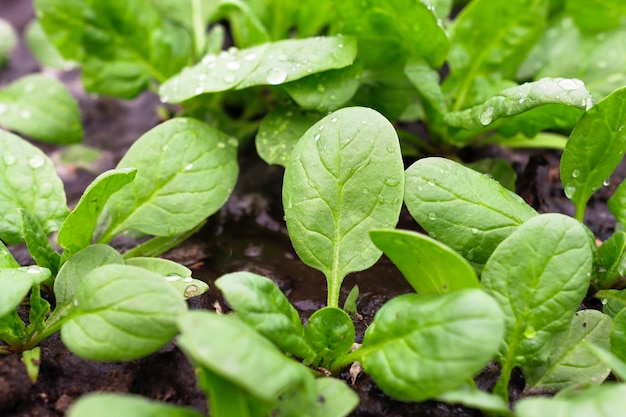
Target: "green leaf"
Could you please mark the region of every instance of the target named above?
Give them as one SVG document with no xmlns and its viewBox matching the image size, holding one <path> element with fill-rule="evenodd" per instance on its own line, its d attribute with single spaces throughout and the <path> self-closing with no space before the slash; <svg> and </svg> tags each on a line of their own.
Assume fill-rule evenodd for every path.
<svg viewBox="0 0 626 417">
<path fill-rule="evenodd" d="M 21 265 L 18 263 L 2 241 L 0 241 L 0 269 L 17 268 Z"/>
<path fill-rule="evenodd" d="M 298 105 L 304 109 L 309 110 L 316 110 L 320 112 L 327 112 L 336 110 L 346 104 L 354 95 L 359 87 L 362 69 L 362 64 L 355 64 L 339 69 L 320 72 L 285 84 L 285 89 Z"/>
<path fill-rule="evenodd" d="M 87 187 L 73 211 L 67 217 L 62 225 L 57 238 L 59 245 L 65 249 L 63 256 L 66 258 L 90 245 L 92 242 L 93 235 L 99 218 L 104 208 L 105 204 L 110 197 L 128 183 L 132 182 L 136 174 L 136 169 L 119 169 L 105 172 L 101 174 Z"/>
<path fill-rule="evenodd" d="M 607 203 L 609 209 L 611 213 L 615 216 L 617 223 L 623 227 L 626 226 L 626 182 L 622 182 L 617 188 L 614 193 L 609 199 Z"/>
<path fill-rule="evenodd" d="M 36 383 L 39 375 L 40 366 L 41 362 L 41 351 L 40 347 L 36 347 L 32 349 L 22 352 L 22 360 L 26 369 L 29 378 L 33 384 Z"/>
<path fill-rule="evenodd" d="M 27 44 L 28 48 L 35 57 L 41 66 L 54 69 L 65 71 L 69 70 L 76 66 L 74 62 L 64 59 L 55 47 L 49 40 L 38 20 L 32 20 L 26 27 L 24 31 L 24 40 Z"/>
<path fill-rule="evenodd" d="M 485 174 L 489 175 L 510 191 L 515 192 L 515 185 L 517 178 L 517 174 L 509 161 L 505 159 L 495 158 L 486 158 L 470 163 L 466 164 L 467 167 Z"/>
<path fill-rule="evenodd" d="M 298 313 L 285 296 L 273 282 L 267 278 L 248 272 L 237 272 L 223 275 L 214 283 L 222 292 L 225 298 L 241 320 L 271 341 L 283 351 L 304 359 L 305 363 L 311 363 L 316 355 L 304 336 L 304 330 Z"/>
<path fill-rule="evenodd" d="M 496 143 L 508 148 L 514 149 L 517 148 L 540 149 L 553 149 L 562 150 L 565 148 L 567 141 L 567 137 L 559 134 L 548 132 L 542 132 L 530 138 L 524 134 L 519 133 L 511 137 L 507 137 L 497 134 L 489 136 L 483 143 Z"/>
<path fill-rule="evenodd" d="M 157 274 L 140 268 L 126 265 L 107 264 L 94 269 L 85 276 L 74 295 L 73 307 L 67 320 L 61 327 L 61 336 L 64 344 L 74 353 L 87 359 L 103 361 L 116 361 L 136 359 L 153 353 L 172 339 L 177 333 L 176 318 L 187 309 L 186 303 L 174 289 Z"/>
<path fill-rule="evenodd" d="M 271 43 L 267 43 L 246 49 L 232 49 L 219 55 L 209 54 L 204 57 L 201 62 L 192 67 L 187 68 L 179 74 L 171 78 L 161 86 L 159 91 L 162 101 L 176 103 L 204 93 L 210 93 L 234 89 L 237 90 L 258 85 L 276 85 L 300 79 L 314 73 L 345 67 L 352 64 L 356 55 L 356 43 L 354 38 L 343 36 L 317 37 L 305 39 L 290 39 Z"/>
<path fill-rule="evenodd" d="M 47 268 L 51 271 L 52 276 L 56 276 L 60 263 L 60 255 L 52 249 L 47 235 L 38 219 L 24 209 L 18 209 L 21 215 L 24 240 L 31 256 L 35 261 L 37 265 Z"/>
<path fill-rule="evenodd" d="M 36 74 L 22 77 L 0 90 L 0 126 L 25 134 L 39 141 L 57 144 L 68 144 L 81 141 L 83 136 L 80 112 L 77 103 L 61 82 L 43 75 Z"/>
<path fill-rule="evenodd" d="M 87 247 L 75 254 L 66 261 L 60 269 L 58 274 L 54 282 L 54 294 L 57 307 L 55 311 L 68 306 L 72 303 L 76 292 L 80 284 L 88 273 L 97 268 L 103 265 L 110 264 L 124 264 L 122 256 L 113 248 L 107 245 L 96 244 Z"/>
<path fill-rule="evenodd" d="M 393 0 L 382 2 L 371 0 L 364 1 L 345 1 L 333 3 L 342 22 L 342 33 L 356 36 L 358 40 L 359 57 L 364 59 L 366 67 L 374 67 L 383 68 L 394 62 L 403 64 L 408 58 L 422 58 L 435 68 L 441 66 L 445 60 L 450 47 L 450 42 L 446 33 L 440 25 L 436 16 L 424 2 L 405 0 Z"/>
<path fill-rule="evenodd" d="M 519 417 L 552 417 L 556 416 L 579 417 L 593 417 L 616 416 L 621 414 L 626 406 L 626 385 L 613 383 L 599 386 L 594 386 L 578 391 L 572 391 L 554 398 L 533 397 L 520 400 L 515 406 L 515 415 Z"/>
<path fill-rule="evenodd" d="M 187 64 L 192 51 L 191 38 L 187 30 L 165 18 L 154 7 L 150 7 L 145 1 L 131 0 L 115 0 L 104 2 L 93 0 L 35 0 L 34 5 L 42 26 L 48 37 L 65 59 L 73 60 L 81 63 L 83 83 L 87 91 L 127 98 L 132 98 L 148 87 L 152 79 L 162 82 L 179 71 Z"/>
<path fill-rule="evenodd" d="M 574 107 L 583 110 L 588 110 L 593 105 L 594 101 L 582 82 L 577 79 L 555 78 L 543 78 L 543 79 L 503 90 L 495 96 L 480 104 L 465 110 L 445 114 L 444 119 L 447 124 L 456 127 L 461 127 L 468 130 L 473 130 L 482 128 L 501 118 L 513 117 L 529 110 L 549 104 L 557 104 Z"/>
<path fill-rule="evenodd" d="M 511 137 L 521 132 L 527 138 L 533 138 L 541 134 L 545 135 L 545 131 L 554 131 L 569 134 L 576 124 L 584 111 L 579 108 L 557 104 L 545 104 L 529 110 L 510 119 L 500 119 L 497 125 L 497 132 L 507 137 Z M 556 149 L 563 149 L 565 144 L 563 142 L 563 146 L 560 146 Z"/>
<path fill-rule="evenodd" d="M 305 328 L 305 338 L 313 349 L 317 354 L 316 363 L 321 363 L 321 366 L 328 369 L 333 360 L 348 353 L 355 341 L 355 330 L 353 322 L 346 312 L 338 308 L 332 307 L 326 307 L 316 311 L 310 318 Z"/>
<path fill-rule="evenodd" d="M 44 328 L 46 319 L 50 310 L 50 303 L 41 297 L 40 287 L 37 285 L 33 285 L 30 296 L 29 325 L 26 330 L 27 333 L 32 334 L 36 331 L 41 332 Z"/>
<path fill-rule="evenodd" d="M 379 259 L 381 252 L 368 239 L 369 230 L 376 228 L 393 228 L 398 221 L 404 187 L 403 164 L 397 136 L 393 127 L 383 116 L 371 109 L 354 107 L 342 109 L 330 114 L 310 128 L 299 141 L 293 151 L 286 168 L 283 189 L 283 203 L 288 230 L 293 246 L 303 262 L 323 272 L 327 278 L 328 288 L 328 306 L 338 307 L 339 289 L 344 278 L 348 273 L 367 269 Z"/>
<path fill-rule="evenodd" d="M 265 402 L 275 402 L 280 394 L 291 387 L 296 387 L 312 383 L 312 378 L 309 369 L 283 355 L 273 344 L 247 325 L 231 316 L 221 316 L 208 312 L 192 311 L 180 316 L 178 320 L 178 324 L 181 334 L 178 339 L 178 344 L 188 357 L 201 367 L 233 384 L 255 398 Z"/>
<path fill-rule="evenodd" d="M 0 211 L 3 215 L 0 219 L 0 237 L 6 244 L 15 244 L 23 241 L 21 216 L 18 209 L 22 208 L 35 216 L 43 226 L 47 234 L 59 229 L 68 212 L 63 184 L 56 174 L 52 161 L 40 150 L 13 134 L 0 130 L 0 172 L 5 180 L 0 182 Z"/>
<path fill-rule="evenodd" d="M 0 318 L 5 316 L 15 309 L 28 294 L 33 286 L 38 285 L 50 277 L 50 270 L 36 266 L 29 267 L 25 267 L 9 269 L 0 269 L 0 288 L 3 288 L 0 292 Z"/>
<path fill-rule="evenodd" d="M 517 195 L 501 186 L 498 182 L 451 160 L 440 158 L 424 158 L 411 165 L 406 172 L 405 204 L 413 217 L 430 235 L 458 252 L 476 266 L 483 266 L 497 245 L 525 221 L 536 215 L 536 212 Z"/>
<path fill-rule="evenodd" d="M 451 293 L 429 295 L 411 294 L 398 296 L 387 303 L 378 311 L 372 324 L 366 331 L 361 349 L 355 351 L 365 370 L 385 393 L 400 401 L 422 401 L 433 398 L 457 387 L 480 370 L 496 353 L 503 334 L 502 314 L 496 302 L 480 289 L 463 289 Z"/>
<path fill-rule="evenodd" d="M 497 413 L 498 416 L 511 416 L 512 414 L 507 403 L 502 398 L 491 393 L 486 392 L 474 387 L 469 386 L 466 384 L 460 388 L 452 391 L 449 391 L 437 397 L 436 400 L 446 402 L 452 404 L 461 404 L 468 407 L 485 411 Z"/>
<path fill-rule="evenodd" d="M 317 378 L 315 382 L 316 395 L 312 396 L 302 390 L 298 390 L 288 393 L 282 395 L 276 407 L 271 413 L 272 417 L 343 417 L 348 416 L 353 409 L 358 405 L 359 401 L 358 395 L 342 381 L 332 378 Z"/>
<path fill-rule="evenodd" d="M 392 120 L 396 120 L 402 117 L 406 110 L 415 100 L 417 96 L 417 90 L 406 76 L 402 67 L 398 68 L 392 66 L 376 70 L 365 70 L 362 75 L 359 89 L 353 98 L 352 102 L 356 105 L 376 109 L 386 117 Z"/>
<path fill-rule="evenodd" d="M 598 288 L 610 288 L 618 280 L 626 275 L 626 233 L 622 232 L 616 232 L 610 238 L 603 242 L 598 251 L 596 260 L 598 268 L 597 278 L 594 283 Z"/>
<path fill-rule="evenodd" d="M 520 366 L 526 371 L 545 361 L 549 353 L 550 344 L 555 334 L 566 329 L 587 291 L 592 267 L 592 253 L 586 231 L 576 220 L 561 214 L 545 214 L 529 219 L 499 245 L 487 262 L 482 274 L 482 287 L 497 300 L 505 314 L 506 332 L 500 351 L 500 361 L 503 367 L 502 375 L 495 390 L 497 394 L 504 396 L 510 372 L 514 366 Z"/>
<path fill-rule="evenodd" d="M 263 160 L 269 164 L 276 164 L 285 166 L 294 147 L 297 142 L 302 136 L 312 125 L 324 116 L 320 113 L 303 111 L 293 105 L 288 107 L 279 107 L 269 112 L 262 120 L 255 139 L 256 148 L 259 155 Z"/>
<path fill-rule="evenodd" d="M 594 294 L 595 297 L 601 299 L 603 306 L 603 312 L 610 317 L 614 318 L 620 311 L 626 307 L 626 291 L 622 290 L 601 290 Z"/>
<path fill-rule="evenodd" d="M 578 28 L 583 32 L 594 34 L 614 30 L 619 28 L 624 15 L 626 15 L 626 4 L 609 0 L 568 0 L 566 4 L 566 11 L 572 18 Z"/>
<path fill-rule="evenodd" d="M 221 13 L 226 15 L 229 21 L 233 37 L 236 45 L 246 47 L 270 41 L 271 39 L 267 29 L 251 7 L 247 2 L 239 0 L 221 0 L 219 9 Z"/>
<path fill-rule="evenodd" d="M 445 245 L 431 238 L 411 231 L 395 230 L 372 230 L 369 236 L 374 243 L 398 268 L 416 292 L 422 294 L 446 293 L 465 288 L 479 288 L 480 286 L 477 276 L 469 263 L 457 253 Z"/>
<path fill-rule="evenodd" d="M 613 324 L 610 335 L 610 346 L 611 352 L 624 362 L 626 359 L 626 310 L 622 310 L 613 318 Z M 600 345 L 601 348 L 606 346 Z"/>
<path fill-rule="evenodd" d="M 539 38 L 544 28 L 547 13 L 546 0 L 513 0 L 509 1 L 475 0 L 463 9 L 454 21 L 450 31 L 452 48 L 448 57 L 450 68 L 450 75 L 444 83 L 444 91 L 454 97 L 453 110 L 457 111 L 489 98 L 480 96 L 486 85 L 497 85 L 501 79 L 513 80 L 519 67 L 530 50 Z M 498 22 L 484 26 L 484 22 Z M 481 26 L 481 30 L 475 29 Z"/>
<path fill-rule="evenodd" d="M 447 113 L 448 109 L 448 105 L 445 97 L 441 89 L 439 73 L 433 69 L 423 60 L 413 60 L 408 62 L 404 69 L 405 74 L 422 96 L 438 113 L 443 114 Z"/>
<path fill-rule="evenodd" d="M 359 289 L 358 285 L 354 285 L 350 291 L 344 302 L 343 310 L 350 314 L 357 314 L 357 302 L 359 295 Z"/>
<path fill-rule="evenodd" d="M 208 284 L 200 280 L 192 278 L 192 271 L 186 267 L 176 262 L 167 259 L 146 257 L 136 257 L 127 259 L 125 262 L 128 265 L 139 267 L 161 275 L 182 297 L 186 299 L 201 295 L 206 292 L 209 288 Z"/>
<path fill-rule="evenodd" d="M 112 223 L 99 241 L 107 242 L 114 236 L 126 230 L 134 230 L 157 236 L 172 236 L 189 230 L 219 209 L 226 201 L 234 187 L 238 175 L 236 140 L 195 119 L 176 118 L 161 124 L 147 132 L 132 145 L 118 165 L 118 169 L 133 167 L 137 169 L 135 180 L 110 197 L 108 205 Z"/>
<path fill-rule="evenodd" d="M 107 417 L 113 415 L 122 415 L 140 417 L 154 417 L 158 416 L 167 417 L 201 417 L 204 415 L 191 408 L 154 401 L 138 395 L 132 394 L 108 393 L 100 392 L 86 394 L 73 403 L 68 411 L 67 417 Z"/>
<path fill-rule="evenodd" d="M 0 19 L 0 69 L 7 63 L 12 52 L 17 45 L 18 37 L 16 32 L 9 22 L 3 19 Z"/>
<path fill-rule="evenodd" d="M 600 347 L 592 343 L 582 342 L 587 348 L 590 351 L 604 363 L 614 375 L 622 380 L 626 379 L 626 363 L 625 363 L 615 355 L 608 350 Z"/>
<path fill-rule="evenodd" d="M 610 332 L 612 319 L 597 310 L 582 310 L 575 314 L 567 330 L 555 336 L 550 354 L 547 361 L 539 366 L 531 368 L 524 372 L 525 379 L 530 386 L 556 390 L 560 390 L 574 385 L 599 384 L 609 375 L 610 369 L 587 349 L 586 343 L 592 343 L 605 349 L 609 348 L 608 336 Z"/>
<path fill-rule="evenodd" d="M 561 158 L 560 173 L 566 196 L 576 205 L 576 218 L 582 221 L 584 216 L 585 206 L 592 194 L 602 186 L 604 181 L 611 175 L 621 160 L 626 150 L 626 132 L 624 128 L 626 124 L 626 87 L 615 91 L 590 109 L 582 116 L 571 134 Z"/>
</svg>

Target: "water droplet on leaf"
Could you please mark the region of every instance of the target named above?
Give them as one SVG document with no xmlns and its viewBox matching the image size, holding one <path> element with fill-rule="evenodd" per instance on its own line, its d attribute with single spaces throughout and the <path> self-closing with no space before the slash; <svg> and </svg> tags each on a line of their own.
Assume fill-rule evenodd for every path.
<svg viewBox="0 0 626 417">
<path fill-rule="evenodd" d="M 436 220 L 437 217 L 436 214 L 437 213 L 431 212 L 428 214 L 428 218 L 431 220 Z"/>
<path fill-rule="evenodd" d="M 333 117 L 331 120 L 332 123 L 336 123 L 338 119 L 336 118 L 338 117 Z"/>
<path fill-rule="evenodd" d="M 578 178 L 580 174 L 580 171 L 576 169 L 574 170 L 573 170 L 571 175 L 572 175 L 573 178 Z"/>
<path fill-rule="evenodd" d="M 236 70 L 240 69 L 241 65 L 238 61 L 231 61 L 227 63 L 226 68 L 230 70 Z"/>
<path fill-rule="evenodd" d="M 286 80 L 287 76 L 287 72 L 283 68 L 277 67 L 273 67 L 268 70 L 266 76 L 266 80 L 269 84 L 273 85 L 277 85 L 282 83 Z"/>
<path fill-rule="evenodd" d="M 183 294 L 185 298 L 190 298 L 195 296 L 199 294 L 200 292 L 199 288 L 195 285 L 190 285 L 186 287 Z"/>
<path fill-rule="evenodd" d="M 29 119 L 31 116 L 31 115 L 30 111 L 26 110 L 22 110 L 20 113 L 20 116 L 25 119 Z"/>
<path fill-rule="evenodd" d="M 533 339 L 535 338 L 537 334 L 535 330 L 532 326 L 528 326 L 525 330 L 524 333 L 524 337 L 526 337 L 528 339 Z"/>
<path fill-rule="evenodd" d="M 29 166 L 34 169 L 40 168 L 41 167 L 45 164 L 45 160 L 42 156 L 38 155 L 35 155 L 29 159 Z"/>
<path fill-rule="evenodd" d="M 12 154 L 8 153 L 3 155 L 3 159 L 6 166 L 11 166 L 15 164 L 17 160 L 17 158 Z"/>
<path fill-rule="evenodd" d="M 224 81 L 228 83 L 231 83 L 235 82 L 236 78 L 237 77 L 233 74 L 226 74 L 228 75 L 224 76 Z"/>
<path fill-rule="evenodd" d="M 484 112 L 480 114 L 479 119 L 480 123 L 484 126 L 485 126 L 491 123 L 493 119 L 494 112 L 494 108 L 492 107 L 488 107 Z"/>
</svg>

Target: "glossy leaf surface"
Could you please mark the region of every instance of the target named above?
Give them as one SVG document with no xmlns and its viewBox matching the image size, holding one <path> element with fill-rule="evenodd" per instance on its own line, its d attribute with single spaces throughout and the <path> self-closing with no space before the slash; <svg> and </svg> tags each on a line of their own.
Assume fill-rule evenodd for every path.
<svg viewBox="0 0 626 417">
<path fill-rule="evenodd" d="M 132 360 L 154 352 L 171 340 L 177 332 L 176 318 L 187 310 L 187 304 L 174 289 L 159 275 L 141 268 L 124 265 L 108 264 L 95 269 L 88 273 L 80 284 L 74 295 L 73 307 L 61 330 L 61 336 L 64 344 L 74 353 L 82 357 L 93 360 L 106 361 Z"/>
<path fill-rule="evenodd" d="M 403 401 L 421 401 L 435 397 L 457 387 L 480 370 L 496 353 L 504 330 L 501 312 L 496 302 L 480 289 L 465 289 L 446 294 L 428 295 L 409 294 L 397 297 L 388 302 L 378 311 L 372 324 L 366 332 L 361 349 L 357 351 L 364 369 L 388 395 Z"/>
<path fill-rule="evenodd" d="M 36 266 L 25 267 L 0 270 L 0 287 L 2 290 L 0 293 L 0 318 L 8 314 L 17 307 L 28 294 L 33 285 L 37 285 L 50 277 L 50 270 Z"/>
<path fill-rule="evenodd" d="M 69 417 L 107 417 L 113 415 L 120 415 L 152 417 L 160 416 L 165 417 L 201 417 L 204 415 L 191 408 L 173 405 L 148 399 L 135 394 L 105 393 L 90 393 L 82 397 L 72 404 L 67 415 Z"/>
<path fill-rule="evenodd" d="M 450 292 L 465 288 L 479 288 L 480 286 L 477 276 L 469 263 L 457 253 L 445 245 L 431 238 L 412 231 L 394 230 L 374 230 L 370 232 L 370 237 L 374 243 L 398 268 L 416 292 L 422 294 L 430 294 Z"/>
<path fill-rule="evenodd" d="M 209 288 L 208 284 L 201 280 L 192 277 L 192 271 L 183 265 L 165 258 L 143 257 L 135 257 L 126 259 L 125 264 L 142 268 L 160 275 L 169 284 L 185 299 L 198 296 L 206 292 Z"/>
<path fill-rule="evenodd" d="M 375 228 L 392 228 L 397 223 L 402 201 L 404 185 L 403 166 L 397 135 L 392 125 L 378 113 L 370 109 L 356 107 L 342 109 L 329 115 L 311 127 L 298 142 L 286 167 L 283 189 L 283 204 L 290 237 L 295 250 L 305 263 L 323 272 L 327 279 L 329 290 L 329 306 L 337 306 L 341 282 L 348 273 L 366 269 L 375 263 L 382 253 L 369 240 L 368 231 Z"/>
<path fill-rule="evenodd" d="M 338 308 L 332 307 L 325 307 L 312 314 L 305 328 L 305 336 L 310 345 L 317 354 L 317 359 L 321 362 L 321 366 L 325 368 L 329 368 L 332 361 L 337 358 L 348 353 L 355 341 L 355 329 L 352 320 L 347 313 Z"/>
<path fill-rule="evenodd" d="M 433 237 L 454 249 L 472 263 L 483 266 L 497 245 L 525 221 L 536 215 L 536 212 L 517 195 L 506 189 L 494 180 L 482 174 L 450 160 L 441 158 L 424 158 L 411 165 L 406 171 L 405 203 L 410 213 L 423 228 Z"/>
</svg>

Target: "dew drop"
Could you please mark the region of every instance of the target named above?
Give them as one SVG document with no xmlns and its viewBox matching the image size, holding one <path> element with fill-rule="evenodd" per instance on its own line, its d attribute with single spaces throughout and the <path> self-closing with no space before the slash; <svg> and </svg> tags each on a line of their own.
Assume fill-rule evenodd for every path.
<svg viewBox="0 0 626 417">
<path fill-rule="evenodd" d="M 239 143 L 237 139 L 233 137 L 232 137 L 227 140 L 228 145 L 232 146 L 233 147 L 238 147 Z"/>
<path fill-rule="evenodd" d="M 566 196 L 571 199 L 572 198 L 576 192 L 576 187 L 572 186 L 566 186 L 564 190 Z"/>
<path fill-rule="evenodd" d="M 326 90 L 325 86 L 321 84 L 318 84 L 316 90 L 320 93 L 324 93 Z"/>
<path fill-rule="evenodd" d="M 33 91 L 35 87 L 33 83 L 27 83 L 24 87 L 24 91 L 28 93 L 32 92 Z"/>
<path fill-rule="evenodd" d="M 237 70 L 241 68 L 241 66 L 240 62 L 236 61 L 231 61 L 226 64 L 226 68 L 230 70 Z"/>
<path fill-rule="evenodd" d="M 8 105 L 4 104 L 5 103 L 0 103 L 0 115 L 5 114 L 8 109 Z"/>
<path fill-rule="evenodd" d="M 558 84 L 563 90 L 568 91 L 575 90 L 580 87 L 581 82 L 579 80 L 569 79 L 563 79 L 558 82 Z"/>
<path fill-rule="evenodd" d="M 218 142 L 217 145 L 218 148 L 224 148 L 227 146 L 222 142 Z"/>
<path fill-rule="evenodd" d="M 244 57 L 244 59 L 248 61 L 252 61 L 256 59 L 257 57 L 258 56 L 254 53 L 250 52 L 251 53 L 247 53 Z"/>
<path fill-rule="evenodd" d="M 431 220 L 436 220 L 437 217 L 436 214 L 437 213 L 431 212 L 428 214 L 428 218 Z"/>
<path fill-rule="evenodd" d="M 433 181 L 429 181 L 426 183 L 430 186 L 435 186 L 435 183 Z"/>
<path fill-rule="evenodd" d="M 519 104 L 523 104 L 524 103 L 526 99 L 525 97 L 521 97 L 518 101 Z"/>
<path fill-rule="evenodd" d="M 603 186 L 607 187 L 610 186 L 611 182 L 609 177 L 608 179 L 607 179 L 603 182 Z"/>
<path fill-rule="evenodd" d="M 25 119 L 29 119 L 31 116 L 31 115 L 30 111 L 26 110 L 22 110 L 20 113 L 20 116 Z"/>
<path fill-rule="evenodd" d="M 578 178 L 580 174 L 580 171 L 576 169 L 574 170 L 573 170 L 571 175 L 572 175 L 573 178 Z"/>
<path fill-rule="evenodd" d="M 384 183 L 387 185 L 391 187 L 395 187 L 399 185 L 400 183 L 400 181 L 398 179 L 391 177 L 386 179 L 385 178 Z"/>
<path fill-rule="evenodd" d="M 378 195 L 377 198 L 378 202 L 382 204 L 385 202 L 385 199 L 383 195 Z"/>
<path fill-rule="evenodd" d="M 181 277 L 177 275 L 168 275 L 170 276 L 166 276 L 165 279 L 166 281 L 173 282 L 177 281 L 181 279 Z"/>
<path fill-rule="evenodd" d="M 194 286 L 193 284 L 186 287 L 183 294 L 185 298 L 190 298 L 195 296 L 199 294 L 200 292 L 199 288 L 195 285 Z"/>
<path fill-rule="evenodd" d="M 537 335 L 536 331 L 532 326 L 528 326 L 525 330 L 524 333 L 524 337 L 528 339 L 534 339 Z"/>
<path fill-rule="evenodd" d="M 39 155 L 36 155 L 30 158 L 28 163 L 31 168 L 36 169 L 42 167 L 45 163 L 45 161 L 43 157 Z"/>
<path fill-rule="evenodd" d="M 363 191 L 364 195 L 365 194 L 369 193 L 369 189 L 366 187 L 364 187 L 362 191 Z"/>
<path fill-rule="evenodd" d="M 3 155 L 3 159 L 6 166 L 11 166 L 15 164 L 17 160 L 17 158 L 12 154 L 8 153 Z"/>
<path fill-rule="evenodd" d="M 336 118 L 338 117 L 333 117 L 331 120 L 332 123 L 336 123 L 338 119 Z M 622 127 L 623 129 L 623 126 Z"/>
<path fill-rule="evenodd" d="M 235 82 L 236 78 L 237 77 L 233 74 L 226 74 L 228 75 L 224 76 L 224 81 L 228 83 L 231 83 Z"/>
<path fill-rule="evenodd" d="M 205 65 L 215 61 L 216 60 L 216 56 L 212 54 L 211 55 L 207 55 L 202 59 L 201 63 Z"/>
<path fill-rule="evenodd" d="M 478 233 L 480 231 L 476 228 L 472 228 L 471 231 L 472 235 L 473 233 L 474 235 Z"/>
<path fill-rule="evenodd" d="M 321 131 L 323 130 L 325 126 L 324 125 L 320 125 L 319 128 L 320 132 Z"/>
<path fill-rule="evenodd" d="M 277 85 L 282 83 L 286 80 L 287 76 L 287 72 L 283 68 L 277 67 L 272 67 L 267 71 L 266 76 L 266 80 L 269 84 L 273 85 Z"/>
<path fill-rule="evenodd" d="M 203 93 L 203 88 L 201 87 L 197 87 L 196 89 L 195 87 L 194 94 L 198 95 Z"/>
<path fill-rule="evenodd" d="M 623 131 L 623 130 L 625 126 L 623 125 L 621 125 L 618 129 L 619 132 Z"/>
<path fill-rule="evenodd" d="M 601 302 L 603 305 L 606 305 L 608 301 L 608 299 L 604 298 L 606 299 L 602 299 Z"/>
<path fill-rule="evenodd" d="M 191 163 L 187 165 L 186 165 L 184 169 L 185 171 L 189 171 L 189 170 L 193 169 L 194 165 L 195 164 Z"/>
<path fill-rule="evenodd" d="M 28 267 L 25 272 L 31 274 L 37 274 L 42 272 L 44 270 L 40 267 L 35 265 Z"/>
<path fill-rule="evenodd" d="M 321 134 L 318 133 L 314 135 L 314 139 L 316 142 L 320 139 L 321 135 Z"/>
<path fill-rule="evenodd" d="M 435 238 L 436 238 L 436 233 L 433 231 L 431 231 L 428 233 L 430 237 Z"/>
<path fill-rule="evenodd" d="M 474 257 L 474 253 L 473 249 L 471 249 L 466 253 L 465 257 L 466 259 L 472 261 Z"/>
<path fill-rule="evenodd" d="M 493 119 L 494 109 L 493 107 L 488 107 L 484 112 L 480 114 L 479 119 L 480 123 L 484 126 L 485 126 L 491 123 Z"/>
</svg>

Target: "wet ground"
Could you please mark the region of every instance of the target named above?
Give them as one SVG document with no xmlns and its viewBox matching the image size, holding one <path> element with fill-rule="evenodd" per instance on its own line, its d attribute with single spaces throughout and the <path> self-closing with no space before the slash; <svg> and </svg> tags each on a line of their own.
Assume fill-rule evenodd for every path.
<svg viewBox="0 0 626 417">
<path fill-rule="evenodd" d="M 282 168 L 265 165 L 250 148 L 241 155 L 242 172 L 236 189 L 229 201 L 196 236 L 165 255 L 191 267 L 195 277 L 205 280 L 213 287 L 208 293 L 191 301 L 191 308 L 213 309 L 216 303 L 228 308 L 211 282 L 226 272 L 247 270 L 272 278 L 285 293 L 304 319 L 326 303 L 324 276 L 300 262 L 291 247 L 284 224 L 281 203 Z M 153 399 L 192 406 L 206 413 L 206 400 L 196 387 L 193 369 L 179 350 L 172 343 L 145 359 L 123 363 L 98 363 L 81 359 L 66 350 L 57 335 L 43 342 L 40 379 L 34 385 L 30 383 L 17 356 L 0 357 L 0 415 L 8 417 L 26 416 L 37 417 L 62 416 L 73 401 L 85 393 L 96 390 L 137 393 Z M 130 102 L 88 95 L 82 91 L 76 71 L 68 74 L 51 74 L 65 81 L 80 102 L 85 130 L 85 144 L 103 150 L 103 158 L 87 170 L 72 166 L 59 167 L 59 172 L 66 184 L 69 205 L 75 202 L 97 173 L 113 167 L 133 141 L 159 122 L 155 110 L 160 102 L 150 92 Z M 573 214 L 573 205 L 564 197 L 558 174 L 559 152 L 517 151 L 489 148 L 478 151 L 464 152 L 463 157 L 468 160 L 494 155 L 504 157 L 511 161 L 518 174 L 517 192 L 538 211 Z M 412 290 L 391 263 L 384 258 L 369 270 L 348 276 L 343 287 L 343 298 L 357 282 L 361 293 L 357 306 L 360 314 L 354 320 L 360 338 L 376 311 L 390 298 Z M 361 405 L 350 415 L 354 417 L 481 416 L 479 411 L 437 403 L 409 404 L 393 401 L 382 393 L 368 377 L 360 375 L 352 386 L 361 397 Z M 606 208 L 606 200 L 623 177 L 623 173 L 614 176 L 611 185 L 602 189 L 591 202 L 586 221 L 599 238 L 604 239 L 613 231 L 614 219 Z M 40 70 L 22 43 L 6 68 L 0 71 L 0 87 L 23 75 Z M 0 0 L 0 17 L 8 19 L 21 31 L 32 16 L 30 2 L 26 0 Z M 478 385 L 488 390 L 494 383 L 498 375 L 497 367 L 488 367 L 478 378 Z M 417 229 L 415 222 L 404 212 L 399 227 Z M 523 387 L 523 379 L 518 375 L 513 377 L 512 394 L 516 395 Z M 45 145 L 45 150 L 57 160 L 62 150 Z M 340 376 L 351 384 L 349 375 L 345 371 Z"/>
</svg>

